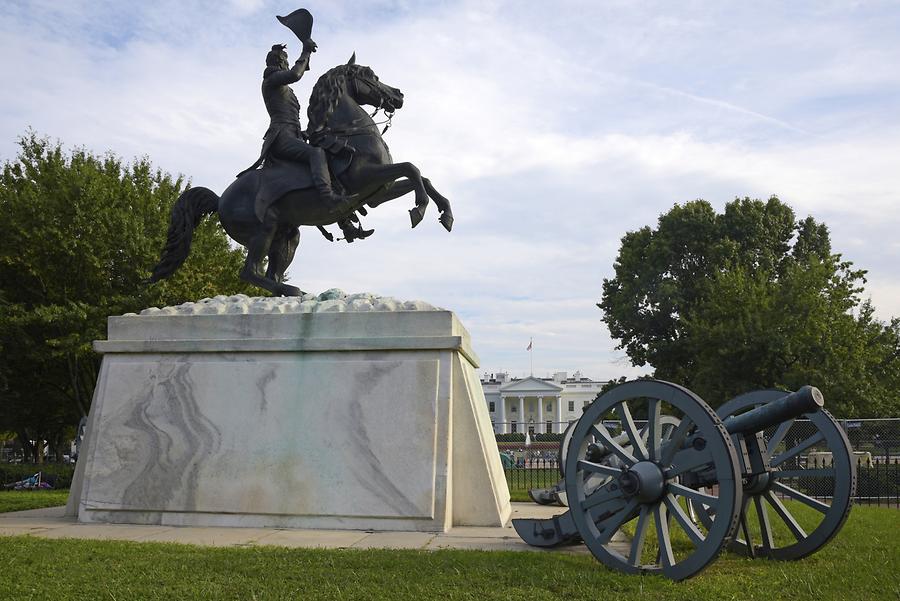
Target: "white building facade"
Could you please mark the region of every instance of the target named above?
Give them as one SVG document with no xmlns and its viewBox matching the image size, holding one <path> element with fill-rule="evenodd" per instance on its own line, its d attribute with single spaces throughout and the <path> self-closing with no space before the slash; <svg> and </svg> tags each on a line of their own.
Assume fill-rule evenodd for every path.
<svg viewBox="0 0 900 601">
<path fill-rule="evenodd" d="M 590 379 L 577 372 L 570 378 L 566 372 L 556 372 L 551 379 L 531 376 L 522 379 L 510 378 L 506 373 L 485 374 L 481 382 L 495 434 L 516 433 L 562 433 L 569 424 L 580 418 L 584 407 L 590 404 L 607 382 Z"/>
</svg>

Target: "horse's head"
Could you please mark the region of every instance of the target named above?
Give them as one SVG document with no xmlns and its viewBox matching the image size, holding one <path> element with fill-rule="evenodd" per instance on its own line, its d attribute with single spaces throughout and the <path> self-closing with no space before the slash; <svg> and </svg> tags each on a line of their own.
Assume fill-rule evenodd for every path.
<svg viewBox="0 0 900 601">
<path fill-rule="evenodd" d="M 389 114 L 403 106 L 403 93 L 398 89 L 387 85 L 380 81 L 372 69 L 366 66 L 356 65 L 354 53 L 347 64 L 350 68 L 348 72 L 348 90 L 359 105 L 369 105 L 384 108 Z"/>
<path fill-rule="evenodd" d="M 380 82 L 376 74 L 369 67 L 355 64 L 355 53 L 348 63 L 331 69 L 320 77 L 313 89 L 308 109 L 309 128 L 311 132 L 326 128 L 334 114 L 339 114 L 342 99 L 350 100 L 357 105 L 370 105 L 385 109 L 389 114 L 403 106 L 403 94 L 397 89 Z M 348 114 L 342 114 L 340 118 L 347 119 Z M 356 115 L 350 115 L 348 119 L 355 120 Z M 361 110 L 356 106 L 356 110 Z"/>
</svg>

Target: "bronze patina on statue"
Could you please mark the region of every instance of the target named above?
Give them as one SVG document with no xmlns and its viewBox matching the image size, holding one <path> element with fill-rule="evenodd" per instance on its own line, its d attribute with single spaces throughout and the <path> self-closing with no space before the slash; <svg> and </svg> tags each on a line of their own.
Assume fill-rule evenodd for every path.
<svg viewBox="0 0 900 601">
<path fill-rule="evenodd" d="M 430 197 L 440 212 L 439 222 L 450 232 L 454 220 L 448 199 L 442 196 L 411 162 L 394 163 L 373 116 L 382 109 L 389 118 L 403 105 L 403 93 L 381 82 L 371 68 L 355 64 L 355 53 L 348 63 L 334 67 L 321 76 L 313 88 L 308 109 L 308 128 L 303 131 L 299 118 L 300 105 L 289 85 L 298 81 L 309 67 L 310 56 L 317 48 L 311 38 L 312 16 L 303 8 L 278 19 L 298 36 L 304 50 L 291 68 L 283 45 L 276 45 L 268 52 L 261 90 L 270 121 L 259 158 L 219 196 L 205 187 L 188 188 L 178 199 L 173 208 L 167 240 L 161 259 L 148 281 L 153 282 L 170 277 L 189 255 L 193 230 L 204 216 L 216 213 L 227 234 L 249 251 L 240 278 L 278 295 L 297 296 L 303 291 L 282 281 L 300 240 L 300 226 L 316 226 L 330 241 L 334 238 L 324 227 L 337 222 L 348 242 L 369 236 L 373 231 L 363 229 L 358 218 L 371 208 L 414 191 L 415 207 L 409 211 L 413 228 L 422 221 Z M 377 107 L 370 116 L 361 105 Z M 269 261 L 264 273 L 263 262 Z"/>
</svg>

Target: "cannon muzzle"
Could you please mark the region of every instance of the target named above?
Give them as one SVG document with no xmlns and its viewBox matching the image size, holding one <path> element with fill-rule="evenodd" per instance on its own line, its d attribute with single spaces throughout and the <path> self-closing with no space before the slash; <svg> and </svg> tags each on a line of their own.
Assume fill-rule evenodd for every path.
<svg viewBox="0 0 900 601">
<path fill-rule="evenodd" d="M 824 406 L 824 397 L 818 388 L 807 385 L 794 392 L 776 400 L 739 415 L 727 418 L 723 423 L 729 434 L 745 434 L 759 432 L 786 421 L 817 410 Z"/>
</svg>

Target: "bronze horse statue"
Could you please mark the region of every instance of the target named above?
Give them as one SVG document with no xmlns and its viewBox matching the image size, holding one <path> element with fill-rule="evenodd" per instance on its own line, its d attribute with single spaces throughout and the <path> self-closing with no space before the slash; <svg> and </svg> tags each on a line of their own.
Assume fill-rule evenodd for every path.
<svg viewBox="0 0 900 601">
<path fill-rule="evenodd" d="M 440 212 L 439 220 L 448 232 L 452 229 L 453 219 L 449 201 L 439 193 L 411 162 L 394 163 L 375 121 L 360 105 L 368 105 L 383 109 L 390 115 L 403 106 L 403 93 L 381 82 L 371 68 L 355 64 L 355 56 L 346 64 L 334 67 L 319 78 L 312 92 L 308 111 L 309 121 L 307 132 L 312 140 L 325 139 L 353 149 L 352 154 L 328 155 L 332 173 L 351 197 L 350 203 L 337 208 L 324 204 L 313 187 L 306 165 L 274 165 L 243 172 L 219 197 L 209 188 L 193 187 L 181 194 L 173 206 L 166 244 L 148 282 L 152 283 L 171 276 L 189 255 L 193 231 L 206 215 L 217 213 L 222 226 L 229 236 L 247 249 L 247 257 L 240 278 L 276 295 L 295 296 L 304 294 L 300 289 L 283 282 L 284 274 L 293 259 L 300 240 L 299 226 L 323 226 L 354 218 L 356 211 L 365 214 L 365 207 L 373 207 L 411 192 L 415 192 L 415 207 L 409 211 L 413 228 L 423 219 L 430 196 Z M 270 193 L 280 187 L 271 185 L 285 169 L 296 170 L 292 181 L 300 182 L 276 195 Z M 262 271 L 265 258 L 269 261 L 266 271 Z"/>
</svg>

